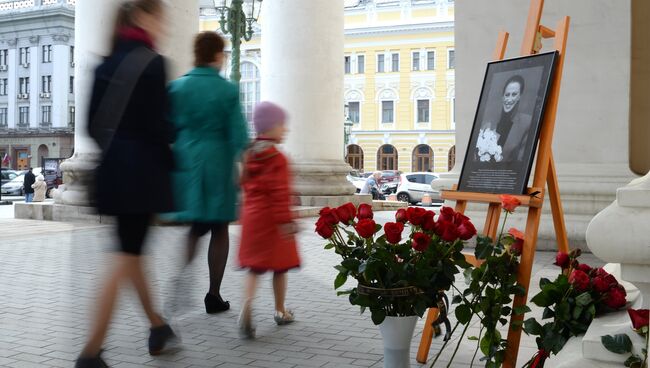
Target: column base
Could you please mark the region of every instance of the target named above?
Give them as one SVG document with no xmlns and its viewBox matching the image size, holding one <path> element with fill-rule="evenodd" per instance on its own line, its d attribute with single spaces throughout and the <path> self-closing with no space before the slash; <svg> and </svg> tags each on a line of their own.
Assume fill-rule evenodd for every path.
<svg viewBox="0 0 650 368">
<path fill-rule="evenodd" d="M 82 206 L 88 206 L 90 202 L 89 197 L 89 186 L 92 185 L 94 177 L 94 171 L 98 164 L 100 159 L 100 153 L 76 153 L 69 159 L 64 161 L 61 165 L 61 169 L 63 172 L 65 185 L 54 193 L 55 203 L 63 205 Z"/>
<path fill-rule="evenodd" d="M 371 204 L 373 203 L 371 195 L 365 195 L 353 194 L 351 195 L 327 196 L 298 196 L 298 201 L 300 206 L 315 207 L 337 207 L 346 203 L 350 202 L 357 206 L 362 203 Z"/>
<path fill-rule="evenodd" d="M 298 196 L 315 197 L 348 196 L 352 195 L 356 192 L 356 188 L 345 178 L 353 169 L 346 163 L 339 160 L 302 160 L 294 162 L 292 166 L 294 179 L 294 191 Z M 307 203 L 302 205 L 311 205 Z"/>
</svg>

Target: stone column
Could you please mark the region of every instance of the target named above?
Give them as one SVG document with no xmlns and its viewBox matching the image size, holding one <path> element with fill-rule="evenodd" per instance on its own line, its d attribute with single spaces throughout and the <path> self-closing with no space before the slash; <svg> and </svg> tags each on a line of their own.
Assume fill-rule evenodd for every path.
<svg viewBox="0 0 650 368">
<path fill-rule="evenodd" d="M 108 54 L 110 47 L 109 43 L 113 26 L 115 12 L 122 0 L 107 0 L 97 1 L 83 0 L 76 3 L 75 30 L 75 141 L 73 157 L 62 164 L 66 188 L 55 198 L 58 204 L 82 206 L 88 203 L 87 186 L 99 158 L 99 151 L 94 142 L 89 136 L 86 128 L 89 102 L 91 93 L 94 69 L 100 62 L 102 57 Z M 167 49 L 171 58 L 167 65 L 170 71 L 169 75 L 175 77 L 191 67 L 192 56 L 191 49 L 193 35 L 198 31 L 198 0 L 172 0 L 167 13 L 170 22 L 166 40 L 160 47 L 164 54 Z"/>
<path fill-rule="evenodd" d="M 301 196 L 303 205 L 315 205 L 330 204 L 334 197 L 343 196 L 344 200 L 351 200 L 346 197 L 354 192 L 354 188 L 346 179 L 346 175 L 351 169 L 342 156 L 344 135 L 343 90 L 344 9 L 342 0 L 274 0 L 263 2 L 261 91 L 262 99 L 272 101 L 282 106 L 288 111 L 289 119 L 288 123 L 289 131 L 286 148 L 294 164 L 295 190 Z"/>
<path fill-rule="evenodd" d="M 585 230 L 592 217 L 610 203 L 617 188 L 623 186 L 635 177 L 630 170 L 628 153 L 630 96 L 630 0 L 613 2 L 606 0 L 576 0 L 572 1 L 546 1 L 541 24 L 554 28 L 563 15 L 571 16 L 566 58 L 554 138 L 553 151 L 558 172 L 559 184 L 571 246 L 585 247 Z M 456 75 L 456 165 L 453 171 L 443 177 L 435 186 L 447 188 L 457 183 L 466 151 L 487 62 L 491 60 L 499 30 L 511 32 L 506 58 L 519 56 L 530 1 L 497 0 L 486 2 L 463 0 L 455 3 Z M 550 207 L 547 200 L 540 228 L 540 248 L 556 248 L 554 231 L 549 213 Z M 509 225 L 523 226 L 523 220 L 515 216 Z M 469 214 L 478 221 L 485 211 L 474 211 Z M 544 40 L 545 51 L 552 47 L 552 40 Z"/>
</svg>

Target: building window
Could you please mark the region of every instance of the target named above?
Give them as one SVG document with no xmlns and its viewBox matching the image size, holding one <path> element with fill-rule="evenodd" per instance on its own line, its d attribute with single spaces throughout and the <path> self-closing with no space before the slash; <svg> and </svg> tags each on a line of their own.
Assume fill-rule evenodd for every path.
<svg viewBox="0 0 650 368">
<path fill-rule="evenodd" d="M 354 144 L 350 144 L 347 148 L 346 161 L 350 166 L 356 170 L 363 171 L 364 166 L 363 165 L 363 149 L 359 146 Z"/>
<path fill-rule="evenodd" d="M 70 76 L 69 79 L 69 93 L 74 93 L 74 76 Z"/>
<path fill-rule="evenodd" d="M 246 119 L 249 124 L 251 133 L 255 131 L 252 126 L 253 118 L 253 111 L 255 106 L 260 100 L 260 76 L 258 67 L 254 64 L 250 62 L 243 62 L 241 65 L 240 96 L 241 101 Z"/>
<path fill-rule="evenodd" d="M 382 101 L 382 123 L 393 123 L 394 121 L 394 101 Z"/>
<path fill-rule="evenodd" d="M 454 49 L 450 49 L 449 51 L 448 49 L 448 69 L 455 69 L 455 51 Z"/>
<path fill-rule="evenodd" d="M 19 125 L 22 126 L 28 126 L 29 124 L 29 107 L 27 106 L 22 106 L 24 107 L 19 107 Z"/>
<path fill-rule="evenodd" d="M 358 124 L 360 121 L 360 102 L 348 102 L 348 110 L 349 118 L 353 123 Z"/>
<path fill-rule="evenodd" d="M 346 74 L 350 74 L 351 72 L 351 57 L 349 56 L 345 56 L 344 59 L 344 73 Z"/>
<path fill-rule="evenodd" d="M 455 165 L 456 157 L 456 149 L 455 145 L 449 149 L 448 158 L 448 171 L 451 171 Z"/>
<path fill-rule="evenodd" d="M 435 51 L 427 51 L 427 70 L 434 70 L 435 68 Z"/>
<path fill-rule="evenodd" d="M 397 151 L 394 146 L 388 144 L 380 147 L 378 151 L 378 155 L 377 170 L 398 170 L 398 156 Z"/>
<path fill-rule="evenodd" d="M 380 73 L 381 73 L 385 72 L 385 55 L 381 54 L 378 54 L 377 57 L 377 72 Z"/>
<path fill-rule="evenodd" d="M 74 46 L 70 46 L 70 54 L 69 56 L 71 65 L 73 65 L 75 61 L 74 54 Z"/>
<path fill-rule="evenodd" d="M 422 172 L 431 171 L 433 164 L 433 151 L 430 146 L 424 144 L 416 146 L 413 152 L 413 161 L 412 170 L 418 172 Z"/>
<path fill-rule="evenodd" d="M 29 64 L 30 54 L 30 48 L 28 47 L 22 47 L 24 48 L 20 48 L 20 55 L 19 60 L 21 65 L 26 66 L 30 65 Z"/>
<path fill-rule="evenodd" d="M 29 92 L 29 77 L 22 77 L 24 78 L 19 78 L 19 90 L 20 94 L 28 94 Z"/>
<path fill-rule="evenodd" d="M 0 50 L 0 66 L 5 66 L 7 65 L 8 55 L 8 50 L 6 49 L 2 49 L 4 50 Z"/>
<path fill-rule="evenodd" d="M 0 126 L 5 127 L 7 126 L 8 118 L 8 108 L 4 107 L 0 108 Z"/>
<path fill-rule="evenodd" d="M 42 47 L 43 63 L 51 63 L 52 61 L 52 45 L 43 45 Z"/>
<path fill-rule="evenodd" d="M 42 110 L 41 125 L 45 126 L 49 126 L 51 123 L 51 106 L 42 106 Z"/>
<path fill-rule="evenodd" d="M 42 93 L 51 93 L 51 76 L 42 76 Z"/>
<path fill-rule="evenodd" d="M 0 79 L 0 96 L 5 96 L 7 95 L 8 79 L 6 78 L 2 79 Z"/>
<path fill-rule="evenodd" d="M 72 126 L 75 124 L 75 107 L 73 106 L 69 106 L 68 115 L 68 123 L 71 127 Z"/>
<path fill-rule="evenodd" d="M 358 55 L 357 58 L 357 73 L 360 74 L 364 74 L 365 72 L 365 56 L 363 55 Z"/>
<path fill-rule="evenodd" d="M 412 70 L 415 71 L 419 71 L 420 69 L 420 52 L 418 51 L 412 53 Z"/>
<path fill-rule="evenodd" d="M 420 123 L 429 123 L 430 107 L 430 101 L 428 100 L 417 100 L 417 122 Z"/>
<path fill-rule="evenodd" d="M 394 72 L 399 72 L 399 55 L 398 53 L 394 53 L 392 54 L 391 67 L 391 71 Z"/>
</svg>

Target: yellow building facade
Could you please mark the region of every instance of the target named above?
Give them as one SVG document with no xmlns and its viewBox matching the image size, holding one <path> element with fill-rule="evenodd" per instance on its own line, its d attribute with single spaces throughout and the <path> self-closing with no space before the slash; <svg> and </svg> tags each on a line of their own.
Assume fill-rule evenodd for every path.
<svg viewBox="0 0 650 368">
<path fill-rule="evenodd" d="M 344 86 L 344 102 L 347 119 L 341 118 L 349 127 L 346 132 L 347 148 L 346 158 L 352 167 L 361 171 L 387 170 L 447 172 L 453 164 L 455 156 L 454 79 L 454 2 L 447 0 L 345 0 L 345 53 L 342 67 L 345 71 Z M 259 33 L 253 40 L 242 44 L 242 79 L 241 83 L 242 103 L 249 119 L 254 105 L 259 99 L 260 42 Z M 201 30 L 218 30 L 217 16 L 203 13 L 201 20 Z"/>
</svg>

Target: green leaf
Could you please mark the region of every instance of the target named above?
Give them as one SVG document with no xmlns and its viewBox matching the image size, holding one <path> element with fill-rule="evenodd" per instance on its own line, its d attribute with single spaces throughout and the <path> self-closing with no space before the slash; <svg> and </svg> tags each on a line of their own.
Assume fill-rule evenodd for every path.
<svg viewBox="0 0 650 368">
<path fill-rule="evenodd" d="M 464 304 L 460 304 L 462 305 L 457 306 L 455 310 L 455 315 L 458 321 L 462 324 L 466 324 L 470 321 L 472 314 L 471 310 L 469 306 Z"/>
<path fill-rule="evenodd" d="M 524 305 L 520 306 L 514 307 L 514 314 L 517 315 L 525 314 L 526 313 L 531 312 L 531 310 L 527 305 Z"/>
<path fill-rule="evenodd" d="M 571 316 L 570 309 L 570 304 L 565 300 L 564 300 L 557 305 L 555 313 L 556 315 L 556 319 L 558 319 L 562 321 L 566 321 L 570 320 Z"/>
<path fill-rule="evenodd" d="M 543 289 L 545 285 L 549 284 L 552 282 L 547 278 L 541 278 L 539 283 L 540 289 Z"/>
<path fill-rule="evenodd" d="M 468 340 L 473 341 L 477 341 L 480 339 L 476 336 L 470 336 L 469 335 Z"/>
<path fill-rule="evenodd" d="M 327 243 L 324 248 L 326 250 L 328 250 L 333 248 L 336 246 L 332 243 Z"/>
<path fill-rule="evenodd" d="M 576 297 L 576 304 L 579 306 L 584 307 L 588 305 L 593 301 L 589 292 L 584 292 Z"/>
<path fill-rule="evenodd" d="M 453 299 L 452 300 L 452 304 L 457 304 L 461 302 L 462 302 L 462 297 L 459 295 L 454 295 Z"/>
<path fill-rule="evenodd" d="M 371 310 L 371 317 L 374 324 L 377 325 L 381 324 L 384 320 L 386 316 L 385 311 L 382 309 L 374 309 L 376 310 Z"/>
<path fill-rule="evenodd" d="M 583 307 L 576 305 L 573 310 L 572 314 L 572 318 L 575 320 L 579 319 L 584 309 Z"/>
<path fill-rule="evenodd" d="M 334 288 L 337 289 L 343 285 L 347 280 L 347 274 L 345 273 L 339 273 L 336 278 L 334 282 Z"/>
<path fill-rule="evenodd" d="M 618 334 L 613 336 L 611 335 L 606 335 L 601 337 L 601 341 L 605 348 L 613 353 L 622 354 L 631 352 L 632 348 L 632 342 L 627 334 Z"/>
<path fill-rule="evenodd" d="M 625 367 L 635 367 L 641 368 L 641 363 L 642 365 L 643 361 L 638 355 L 631 355 L 624 363 Z"/>
<path fill-rule="evenodd" d="M 527 334 L 532 335 L 540 335 L 542 332 L 542 327 L 534 318 L 530 318 L 524 321 L 524 330 Z"/>
</svg>

